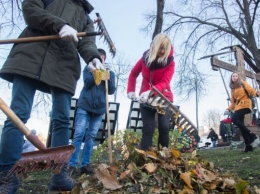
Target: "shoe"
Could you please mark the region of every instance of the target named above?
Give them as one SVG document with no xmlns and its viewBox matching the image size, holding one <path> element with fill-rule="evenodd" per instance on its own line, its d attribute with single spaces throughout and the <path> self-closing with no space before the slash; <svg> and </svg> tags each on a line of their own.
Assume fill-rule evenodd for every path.
<svg viewBox="0 0 260 194">
<path fill-rule="evenodd" d="M 15 173 L 14 173 L 10 175 L 8 175 L 8 172 L 10 171 L 2 171 L 4 172 L 0 172 L 0 188 L 1 194 L 16 194 L 18 190 L 18 186 L 19 182 L 17 177 L 16 177 Z"/>
<path fill-rule="evenodd" d="M 77 171 L 76 167 L 72 166 L 69 166 L 68 169 L 68 174 L 71 176 L 75 175 Z"/>
<path fill-rule="evenodd" d="M 94 170 L 89 166 L 91 165 L 86 165 L 88 166 L 84 166 L 80 168 L 80 173 L 82 174 L 86 173 L 85 174 L 89 175 L 94 174 Z"/>
<path fill-rule="evenodd" d="M 59 192 L 66 191 L 70 191 L 74 188 L 76 184 L 74 180 L 73 180 L 69 174 L 69 168 L 66 164 L 61 170 L 60 174 L 53 174 L 51 178 L 51 182 L 50 182 L 48 194 L 53 194 Z"/>
<path fill-rule="evenodd" d="M 253 148 L 255 148 L 259 146 L 260 144 L 260 140 L 258 136 L 256 134 L 253 141 L 251 144 Z"/>
<path fill-rule="evenodd" d="M 248 147 L 247 145 L 243 151 L 244 152 L 252 152 L 253 150 L 253 149 L 252 145 L 248 145 Z"/>
</svg>

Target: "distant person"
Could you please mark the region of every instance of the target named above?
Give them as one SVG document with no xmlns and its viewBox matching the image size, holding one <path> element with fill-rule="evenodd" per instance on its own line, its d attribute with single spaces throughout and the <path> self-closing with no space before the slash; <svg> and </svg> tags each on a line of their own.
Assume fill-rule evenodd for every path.
<svg viewBox="0 0 260 194">
<path fill-rule="evenodd" d="M 23 152 L 29 152 L 37 150 L 36 149 L 34 145 L 28 140 L 26 139 L 23 145 Z M 34 128 L 33 130 L 32 128 L 31 133 L 37 136 L 37 132 Z"/>
<path fill-rule="evenodd" d="M 221 138 L 223 142 L 228 142 L 227 133 L 227 128 L 223 120 L 221 120 L 220 123 L 219 127 L 219 131 Z"/>
<path fill-rule="evenodd" d="M 155 129 L 155 116 L 157 112 L 155 107 L 147 106 L 147 102 L 149 94 L 153 86 L 158 90 L 171 102 L 173 102 L 173 92 L 172 94 L 170 83 L 174 74 L 175 64 L 173 54 L 174 51 L 172 46 L 170 37 L 164 34 L 159 34 L 154 37 L 151 46 L 150 44 L 150 49 L 144 52 L 143 55 L 137 62 L 131 71 L 128 78 L 127 97 L 131 99 L 136 99 L 137 97 L 135 91 L 137 77 L 141 74 L 142 76 L 141 88 L 139 93 L 140 101 L 140 108 L 143 125 L 141 143 L 141 150 L 148 150 L 152 145 L 152 140 Z M 168 147 L 169 139 L 169 134 L 170 120 L 171 114 L 169 109 L 165 114 L 158 113 L 158 132 L 159 130 L 158 146 Z"/>
<path fill-rule="evenodd" d="M 210 131 L 207 137 L 207 139 L 211 139 L 212 144 L 212 148 L 213 148 L 217 147 L 216 143 L 218 140 L 218 135 L 213 128 L 210 128 Z"/>
<path fill-rule="evenodd" d="M 74 126 L 75 130 L 74 135 L 72 141 L 72 145 L 74 145 L 76 149 L 72 155 L 69 161 L 69 170 L 71 175 L 75 173 L 78 165 L 78 161 L 80 160 L 80 174 L 93 174 L 94 171 L 90 164 L 90 160 L 95 142 L 95 138 L 101 124 L 103 116 L 106 111 L 106 93 L 105 80 L 108 80 L 108 94 L 113 95 L 116 89 L 115 84 L 115 73 L 109 70 L 110 78 L 105 77 L 102 82 L 98 85 L 95 84 L 93 73 L 93 69 L 86 65 L 83 72 L 83 77 L 84 85 L 82 89 L 77 103 L 77 107 Z M 106 52 L 102 49 L 98 49 L 103 65 L 106 58 Z M 79 157 L 81 145 L 84 137 L 85 136 L 84 146 L 81 157 Z M 87 125 L 88 127 L 86 132 Z"/>
<path fill-rule="evenodd" d="M 250 95 L 254 96 L 258 96 L 260 95 L 260 91 L 257 91 L 250 86 L 246 81 L 242 80 L 239 74 L 235 72 L 234 71 L 231 75 L 230 82 L 229 87 L 230 85 L 231 93 L 231 103 L 227 110 L 231 112 L 231 111 L 235 111 L 231 118 L 231 120 L 240 130 L 242 136 L 244 140 L 245 146 L 244 152 L 252 152 L 254 147 L 256 147 L 260 145 L 260 141 L 258 136 L 252 132 L 245 126 L 244 121 L 245 115 L 251 113 L 252 109 L 252 104 L 251 100 L 248 96 L 247 93 Z"/>
</svg>

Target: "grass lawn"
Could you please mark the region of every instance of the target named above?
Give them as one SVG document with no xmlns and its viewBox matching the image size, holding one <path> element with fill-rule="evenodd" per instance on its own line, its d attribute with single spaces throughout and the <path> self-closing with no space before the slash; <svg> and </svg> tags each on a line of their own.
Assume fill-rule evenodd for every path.
<svg viewBox="0 0 260 194">
<path fill-rule="evenodd" d="M 220 173 L 225 173 L 234 174 L 234 176 L 242 179 L 249 182 L 250 186 L 257 185 L 259 188 L 260 184 L 260 171 L 259 167 L 260 155 L 260 148 L 255 149 L 254 152 L 244 153 L 239 149 L 222 148 L 220 149 L 216 149 L 200 150 L 196 153 L 200 156 L 198 157 L 205 159 L 210 162 L 214 163 L 215 168 L 217 168 Z M 37 194 L 46 194 L 48 189 L 48 185 L 51 175 L 50 171 L 46 171 L 42 172 L 36 172 L 29 174 L 27 178 L 23 178 L 20 182 L 19 189 L 19 194 L 26 194 L 30 193 Z"/>
</svg>

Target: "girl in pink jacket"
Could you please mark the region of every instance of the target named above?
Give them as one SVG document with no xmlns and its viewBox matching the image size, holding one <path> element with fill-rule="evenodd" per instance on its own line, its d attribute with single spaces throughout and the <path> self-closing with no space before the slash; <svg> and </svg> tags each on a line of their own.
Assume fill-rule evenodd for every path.
<svg viewBox="0 0 260 194">
<path fill-rule="evenodd" d="M 141 88 L 139 94 L 140 109 L 142 118 L 143 126 L 142 132 L 141 149 L 144 150 L 148 150 L 152 145 L 152 140 L 155 128 L 155 115 L 157 112 L 155 108 L 152 108 L 146 105 L 147 99 L 152 87 L 153 86 L 165 96 L 169 100 L 173 103 L 173 94 L 171 90 L 170 83 L 174 73 L 175 68 L 175 64 L 173 54 L 173 49 L 170 38 L 164 34 L 158 34 L 154 39 L 151 45 L 149 50 L 145 51 L 142 57 L 136 64 L 131 71 L 128 80 L 127 94 L 128 98 L 133 99 L 137 99 L 135 91 L 136 84 L 136 80 L 141 72 L 142 78 Z M 169 129 L 171 113 L 167 111 L 165 115 L 158 113 L 158 132 L 159 130 L 158 146 L 168 147 L 169 137 Z"/>
</svg>

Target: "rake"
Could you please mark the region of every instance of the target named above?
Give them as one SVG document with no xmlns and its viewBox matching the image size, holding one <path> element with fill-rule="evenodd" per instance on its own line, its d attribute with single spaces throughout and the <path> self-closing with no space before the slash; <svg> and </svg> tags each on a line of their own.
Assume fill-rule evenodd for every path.
<svg viewBox="0 0 260 194">
<path fill-rule="evenodd" d="M 184 130 L 184 132 L 188 135 L 194 135 L 194 137 L 198 137 L 198 131 L 196 127 L 186 115 L 180 111 L 178 107 L 174 105 L 159 91 L 153 86 L 152 85 L 152 89 L 149 95 L 148 102 L 150 105 L 159 107 L 159 111 L 160 111 L 160 107 L 166 107 L 167 110 L 171 110 L 171 112 L 176 120 L 176 123 L 180 129 Z"/>
<path fill-rule="evenodd" d="M 25 173 L 52 169 L 53 173 L 58 173 L 61 168 L 69 159 L 72 153 L 74 152 L 75 148 L 73 145 L 63 146 L 52 148 L 47 148 L 39 139 L 36 135 L 31 132 L 12 110 L 8 107 L 4 101 L 0 97 L 0 108 L 6 115 L 15 125 L 26 137 L 33 145 L 39 149 L 38 151 L 28 152 L 22 154 L 22 158 L 18 161 L 15 164 L 9 172 L 9 174 L 14 173 L 22 174 L 25 178 L 27 174 Z"/>
<path fill-rule="evenodd" d="M 116 49 L 110 37 L 102 19 L 99 13 L 96 13 L 97 17 L 97 18 L 94 22 L 96 23 L 98 27 L 98 31 L 96 32 L 79 32 L 77 33 L 77 37 L 94 36 L 96 36 L 100 35 L 102 39 L 102 37 L 104 37 L 104 41 L 108 44 L 109 50 L 113 57 L 114 57 L 116 53 Z M 0 40 L 0 44 L 4 44 L 21 43 L 37 42 L 44 41 L 54 40 L 61 39 L 59 35 L 49 35 L 45 36 L 40 36 L 32 37 L 20 38 L 12 39 Z"/>
</svg>

